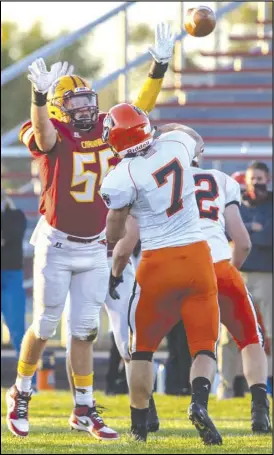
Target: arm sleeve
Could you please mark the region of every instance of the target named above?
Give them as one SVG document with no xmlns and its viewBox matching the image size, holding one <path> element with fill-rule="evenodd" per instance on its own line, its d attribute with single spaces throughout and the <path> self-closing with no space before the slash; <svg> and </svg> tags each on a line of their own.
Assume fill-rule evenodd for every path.
<svg viewBox="0 0 274 455">
<path fill-rule="evenodd" d="M 133 204 L 137 196 L 137 192 L 134 183 L 131 178 L 127 168 L 128 167 L 122 166 L 122 169 L 118 166 L 110 172 L 103 180 L 100 192 L 103 199 L 106 205 L 110 209 L 120 209 Z M 123 172 L 121 172 L 123 167 Z"/>
<path fill-rule="evenodd" d="M 225 207 L 226 207 L 232 204 L 235 204 L 239 206 L 241 205 L 241 194 L 240 185 L 233 179 L 230 176 L 226 175 L 226 181 L 225 183 L 226 187 L 225 195 L 226 193 Z"/>
<path fill-rule="evenodd" d="M 133 103 L 137 107 L 148 113 L 152 111 L 155 106 L 157 98 L 160 92 L 163 83 L 164 75 L 167 69 L 168 64 L 163 65 L 157 62 L 153 61 L 150 69 L 148 77 L 142 87 L 137 98 Z"/>
</svg>

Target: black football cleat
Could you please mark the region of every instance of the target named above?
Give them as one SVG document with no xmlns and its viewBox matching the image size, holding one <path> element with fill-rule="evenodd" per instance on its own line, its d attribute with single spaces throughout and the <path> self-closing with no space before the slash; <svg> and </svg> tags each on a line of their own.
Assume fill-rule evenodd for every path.
<svg viewBox="0 0 274 455">
<path fill-rule="evenodd" d="M 251 416 L 252 420 L 252 429 L 253 433 L 259 433 L 263 434 L 267 433 L 271 433 L 272 431 L 270 420 L 269 409 L 269 405 L 268 401 L 264 404 L 266 405 L 258 404 L 252 402 Z"/>
<path fill-rule="evenodd" d="M 148 416 L 147 429 L 148 433 L 151 433 L 156 432 L 159 430 L 160 424 L 153 396 L 152 395 L 149 401 L 149 409 Z"/>
<path fill-rule="evenodd" d="M 131 426 L 131 434 L 137 442 L 146 442 L 147 438 L 147 431 L 148 433 L 147 427 L 142 424 L 136 424 Z"/>
<path fill-rule="evenodd" d="M 188 410 L 188 416 L 192 423 L 196 428 L 199 434 L 205 445 L 222 445 L 222 438 L 217 430 L 214 425 L 208 414 L 207 410 L 203 407 L 196 403 L 191 403 Z"/>
</svg>

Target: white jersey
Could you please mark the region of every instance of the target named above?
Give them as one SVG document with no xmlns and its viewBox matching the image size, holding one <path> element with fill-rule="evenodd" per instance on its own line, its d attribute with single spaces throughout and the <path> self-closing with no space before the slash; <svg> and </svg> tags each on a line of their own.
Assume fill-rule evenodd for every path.
<svg viewBox="0 0 274 455">
<path fill-rule="evenodd" d="M 194 156 L 196 142 L 186 133 L 176 130 L 162 135 L 154 141 L 148 153 L 144 156 L 136 156 L 132 158 L 124 158 L 105 178 L 102 183 L 101 192 L 107 206 L 111 209 L 119 209 L 131 205 L 130 214 L 137 219 L 140 230 L 140 236 L 143 250 L 151 250 L 173 246 L 181 246 L 204 240 L 199 221 L 199 213 L 196 202 L 194 182 L 190 165 Z"/>
<path fill-rule="evenodd" d="M 213 260 L 214 263 L 227 259 L 231 259 L 231 249 L 225 233 L 225 223 L 224 214 L 225 208 L 229 205 L 234 204 L 241 205 L 241 199 L 240 185 L 228 175 L 215 169 L 207 170 L 192 167 L 192 173 L 194 178 L 196 189 L 196 198 L 200 214 L 200 221 L 203 232 L 210 247 Z"/>
</svg>

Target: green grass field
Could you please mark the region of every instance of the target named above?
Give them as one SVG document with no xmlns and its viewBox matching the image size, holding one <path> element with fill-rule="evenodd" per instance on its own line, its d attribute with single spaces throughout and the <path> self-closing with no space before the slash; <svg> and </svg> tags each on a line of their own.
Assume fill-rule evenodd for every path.
<svg viewBox="0 0 274 455">
<path fill-rule="evenodd" d="M 2 448 L 1 453 L 6 454 L 102 454 L 137 454 L 141 453 L 166 454 L 272 454 L 272 436 L 253 436 L 250 431 L 250 398 L 236 399 L 219 402 L 211 398 L 209 407 L 210 413 L 223 437 L 223 446 L 207 448 L 202 444 L 195 429 L 187 419 L 187 409 L 189 402 L 189 398 L 154 395 L 161 423 L 161 428 L 159 432 L 149 436 L 147 444 L 133 442 L 128 434 L 129 426 L 129 409 L 127 396 L 108 397 L 96 392 L 97 403 L 107 408 L 103 416 L 108 425 L 119 431 L 120 439 L 115 442 L 103 442 L 97 441 L 86 433 L 71 431 L 68 426 L 68 418 L 72 408 L 71 398 L 68 392 L 43 392 L 32 398 L 30 415 L 31 427 L 31 433 L 27 439 L 15 438 L 7 429 L 5 421 L 6 408 L 4 390 L 2 390 Z"/>
</svg>

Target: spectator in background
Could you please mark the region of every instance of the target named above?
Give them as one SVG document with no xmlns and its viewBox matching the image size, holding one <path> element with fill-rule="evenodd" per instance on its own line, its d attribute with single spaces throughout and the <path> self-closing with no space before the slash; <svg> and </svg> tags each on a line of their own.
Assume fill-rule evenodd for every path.
<svg viewBox="0 0 274 455">
<path fill-rule="evenodd" d="M 1 188 L 1 311 L 9 331 L 11 340 L 17 355 L 19 357 L 20 347 L 25 331 L 25 319 L 26 301 L 25 292 L 23 286 L 23 239 L 26 228 L 26 218 L 24 214 L 21 210 L 15 208 L 13 201 L 8 197 Z"/>
<path fill-rule="evenodd" d="M 252 244 L 252 249 L 250 254 L 241 269 L 248 288 L 260 310 L 262 314 L 265 330 L 265 347 L 268 358 L 268 369 L 269 383 L 273 384 L 272 359 L 272 354 L 271 350 L 272 340 L 272 302 L 273 242 L 273 193 L 269 191 L 267 187 L 270 180 L 270 174 L 269 169 L 265 163 L 256 161 L 247 168 L 246 175 L 246 190 L 243 194 L 241 210 L 241 215 L 250 235 Z"/>
<path fill-rule="evenodd" d="M 242 195 L 246 190 L 245 173 L 245 171 L 236 171 L 230 176 L 239 183 L 241 190 Z"/>
</svg>

